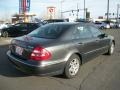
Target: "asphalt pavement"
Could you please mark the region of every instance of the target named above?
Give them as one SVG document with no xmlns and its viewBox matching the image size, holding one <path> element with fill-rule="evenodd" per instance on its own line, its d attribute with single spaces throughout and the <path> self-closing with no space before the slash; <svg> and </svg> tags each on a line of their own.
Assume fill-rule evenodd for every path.
<svg viewBox="0 0 120 90">
<path fill-rule="evenodd" d="M 33 76 L 27 75 L 15 69 L 9 62 L 6 56 L 6 52 L 8 49 L 9 44 L 11 40 L 11 38 L 6 38 L 8 39 L 1 38 L 0 41 L 0 90 L 120 90 L 120 29 L 116 30 L 115 29 L 113 30 L 105 30 L 103 31 L 114 36 L 116 41 L 116 45 L 114 54 L 112 56 L 102 55 L 88 62 L 81 66 L 80 72 L 78 76 L 76 78 L 70 79 L 66 79 L 63 77 L 59 75 L 60 76 L 51 76 L 53 77 L 47 76 L 42 77 L 38 76 Z"/>
</svg>

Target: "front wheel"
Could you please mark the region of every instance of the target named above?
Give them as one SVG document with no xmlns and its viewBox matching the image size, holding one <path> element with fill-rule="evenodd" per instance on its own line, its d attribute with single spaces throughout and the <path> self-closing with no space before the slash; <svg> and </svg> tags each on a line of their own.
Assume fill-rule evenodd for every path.
<svg viewBox="0 0 120 90">
<path fill-rule="evenodd" d="M 114 51 L 115 46 L 113 42 L 112 42 L 109 49 L 107 53 L 108 55 L 112 55 Z"/>
<path fill-rule="evenodd" d="M 64 73 L 66 78 L 71 78 L 75 77 L 78 73 L 80 68 L 81 60 L 80 62 L 80 57 L 77 55 L 75 54 L 71 56 L 68 61 L 66 65 Z"/>
<path fill-rule="evenodd" d="M 102 25 L 101 27 L 102 31 L 104 28 Z"/>
</svg>

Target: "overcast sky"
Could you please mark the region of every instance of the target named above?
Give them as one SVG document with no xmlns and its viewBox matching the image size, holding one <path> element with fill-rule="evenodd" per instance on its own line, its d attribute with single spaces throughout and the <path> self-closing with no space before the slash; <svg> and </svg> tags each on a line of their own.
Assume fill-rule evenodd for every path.
<svg viewBox="0 0 120 90">
<path fill-rule="evenodd" d="M 43 14 L 46 14 L 46 9 L 47 11 L 46 7 L 51 6 L 55 6 L 58 12 L 60 9 L 60 0 L 31 0 L 31 8 L 30 12 L 35 13 L 39 16 Z M 91 17 L 94 17 L 95 18 L 99 16 L 104 16 L 107 10 L 107 0 L 86 0 L 86 6 L 91 13 Z M 19 0 L 0 0 L 0 18 L 3 18 L 10 17 L 12 14 L 20 12 L 19 11 Z M 77 6 L 81 9 L 83 9 L 83 1 L 85 0 L 64 0 L 62 8 L 63 9 L 62 11 L 70 10 L 75 9 L 76 9 L 76 8 L 77 2 L 79 6 Z M 117 4 L 119 3 L 120 5 L 120 0 L 110 0 L 110 11 L 111 13 L 115 13 L 117 12 L 116 8 L 117 10 Z M 82 12 L 83 11 L 79 12 L 82 13 Z"/>
</svg>

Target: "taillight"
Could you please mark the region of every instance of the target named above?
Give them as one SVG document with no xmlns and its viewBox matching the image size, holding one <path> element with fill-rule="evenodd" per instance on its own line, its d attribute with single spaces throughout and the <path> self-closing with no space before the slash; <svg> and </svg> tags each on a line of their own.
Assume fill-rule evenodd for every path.
<svg viewBox="0 0 120 90">
<path fill-rule="evenodd" d="M 30 59 L 33 60 L 39 61 L 48 60 L 51 58 L 51 53 L 44 48 L 40 46 L 36 46 L 38 47 L 35 47 L 31 54 Z"/>
</svg>

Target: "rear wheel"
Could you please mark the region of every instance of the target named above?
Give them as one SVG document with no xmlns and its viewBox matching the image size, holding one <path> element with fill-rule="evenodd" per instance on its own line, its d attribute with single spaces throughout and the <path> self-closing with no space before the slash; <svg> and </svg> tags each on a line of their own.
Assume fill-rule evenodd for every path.
<svg viewBox="0 0 120 90">
<path fill-rule="evenodd" d="M 81 62 L 79 56 L 75 54 L 71 56 L 68 61 L 66 65 L 64 73 L 66 78 L 72 78 L 76 76 L 78 74 L 80 67 Z"/>
<path fill-rule="evenodd" d="M 2 34 L 3 37 L 7 38 L 9 34 L 8 33 L 7 31 L 4 31 Z"/>
</svg>

